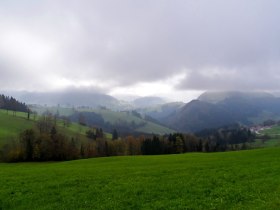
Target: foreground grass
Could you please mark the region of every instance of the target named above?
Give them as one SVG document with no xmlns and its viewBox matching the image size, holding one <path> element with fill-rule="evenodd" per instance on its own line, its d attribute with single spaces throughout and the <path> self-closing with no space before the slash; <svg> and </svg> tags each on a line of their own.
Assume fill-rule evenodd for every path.
<svg viewBox="0 0 280 210">
<path fill-rule="evenodd" d="M 205 154 L 195 153 L 191 154 L 155 156 L 121 157 L 100 158 L 56 163 L 30 163 L 0 164 L 0 209 L 47 209 L 179 209 L 280 209 L 280 148 L 270 148 L 247 151 Z"/>
</svg>

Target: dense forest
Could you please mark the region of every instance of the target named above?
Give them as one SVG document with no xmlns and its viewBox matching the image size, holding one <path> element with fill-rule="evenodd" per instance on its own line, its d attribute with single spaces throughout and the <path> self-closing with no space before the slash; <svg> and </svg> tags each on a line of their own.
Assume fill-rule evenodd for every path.
<svg viewBox="0 0 280 210">
<path fill-rule="evenodd" d="M 12 97 L 6 96 L 2 94 L 1 96 L 0 94 L 0 108 L 3 109 L 14 111 L 28 112 L 28 108 L 26 104 L 18 101 L 14 98 Z"/>
</svg>

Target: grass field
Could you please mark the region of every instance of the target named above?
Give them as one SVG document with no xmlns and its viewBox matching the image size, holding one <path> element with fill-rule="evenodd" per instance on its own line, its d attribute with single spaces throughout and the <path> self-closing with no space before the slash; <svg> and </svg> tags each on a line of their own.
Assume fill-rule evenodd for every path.
<svg viewBox="0 0 280 210">
<path fill-rule="evenodd" d="M 26 129 L 31 128 L 33 127 L 34 123 L 32 120 L 27 120 L 27 114 L 25 113 L 17 112 L 15 117 L 12 112 L 12 111 L 7 112 L 6 110 L 1 110 L 0 108 L 0 147 L 9 140 L 15 138 L 17 138 L 20 132 Z"/>
<path fill-rule="evenodd" d="M 151 209 L 280 209 L 280 148 L 267 148 L 247 151 L 216 153 L 196 153 L 177 155 L 151 156 L 113 157 L 53 163 L 30 163 L 0 164 L 0 209 L 56 209 Z"/>
</svg>

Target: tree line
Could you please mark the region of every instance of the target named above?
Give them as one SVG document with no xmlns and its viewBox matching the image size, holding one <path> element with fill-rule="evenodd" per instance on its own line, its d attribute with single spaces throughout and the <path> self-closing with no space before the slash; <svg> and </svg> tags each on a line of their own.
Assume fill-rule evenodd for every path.
<svg viewBox="0 0 280 210">
<path fill-rule="evenodd" d="M 26 104 L 24 103 L 20 102 L 14 98 L 12 97 L 6 96 L 2 94 L 0 96 L 0 109 L 4 109 L 14 111 L 14 112 L 19 111 L 24 112 L 28 112 L 29 110 Z"/>
<path fill-rule="evenodd" d="M 7 162 L 28 161 L 55 161 L 70 160 L 84 158 L 127 155 L 147 155 L 174 154 L 190 152 L 212 152 L 233 150 L 248 149 L 248 143 L 254 139 L 254 135 L 248 129 L 240 127 L 227 129 L 225 128 L 214 130 L 208 130 L 196 135 L 192 134 L 175 133 L 161 136 L 155 135 L 146 135 L 119 137 L 115 128 L 111 138 L 106 137 L 101 128 L 92 128 L 88 130 L 83 138 L 81 136 L 72 137 L 64 133 L 56 124 L 56 118 L 51 115 L 46 115 L 41 117 L 36 123 L 36 128 L 28 129 L 20 133 L 18 140 L 11 141 L 10 144 L 3 147 L 1 156 L 3 160 Z"/>
</svg>

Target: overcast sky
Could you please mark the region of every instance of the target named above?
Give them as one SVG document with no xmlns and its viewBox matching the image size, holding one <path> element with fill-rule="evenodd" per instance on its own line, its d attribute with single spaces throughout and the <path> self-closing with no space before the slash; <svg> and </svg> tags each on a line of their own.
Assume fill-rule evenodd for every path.
<svg viewBox="0 0 280 210">
<path fill-rule="evenodd" d="M 151 0 L 98 0 L 48 0 L 10 0 L 0 2 L 0 90 L 54 91 L 72 87 L 85 88 L 117 96 L 128 95 L 153 95 L 186 101 L 206 90 L 256 90 L 275 91 L 280 89 L 280 0 Z"/>
</svg>

